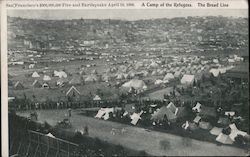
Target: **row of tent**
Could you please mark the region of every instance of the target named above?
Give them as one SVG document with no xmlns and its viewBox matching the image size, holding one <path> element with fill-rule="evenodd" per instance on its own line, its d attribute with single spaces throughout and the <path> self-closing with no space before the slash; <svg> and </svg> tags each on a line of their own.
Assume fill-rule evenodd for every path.
<svg viewBox="0 0 250 157">
<path fill-rule="evenodd" d="M 166 117 L 169 121 L 174 123 L 177 119 L 182 117 L 186 115 L 187 113 L 184 107 L 177 107 L 171 102 L 166 106 L 162 106 L 164 107 L 159 108 L 152 114 L 151 115 L 151 119 L 153 122 L 154 120 L 153 125 L 155 122 L 156 121 L 160 121 L 164 119 Z M 141 116 L 144 112 L 145 113 L 147 112 L 142 110 L 140 112 L 136 112 L 135 107 L 132 105 L 134 104 L 129 104 L 124 107 L 125 112 L 123 114 L 123 116 L 129 116 L 131 119 L 131 124 L 136 125 L 141 118 Z M 115 111 L 114 109 L 116 108 L 101 108 L 96 115 L 95 118 L 99 118 L 99 119 L 103 118 L 104 120 L 108 120 L 109 118 L 109 114 L 114 112 Z M 157 107 L 155 106 L 157 105 L 153 106 L 151 107 Z"/>
<path fill-rule="evenodd" d="M 213 68 L 208 71 L 215 77 L 218 77 L 220 75 L 218 74 L 223 74 L 227 72 L 229 70 L 233 68 L 235 66 L 227 66 L 229 67 L 225 67 Z"/>
<path fill-rule="evenodd" d="M 55 70 L 53 74 L 54 74 L 54 77 L 65 78 L 67 78 L 69 76 L 65 73 L 67 72 L 61 71 L 57 71 Z M 31 77 L 36 78 L 40 78 L 40 74 L 39 76 L 38 71 L 37 73 L 36 71 L 32 73 Z M 46 75 L 44 75 L 43 80 L 49 81 L 50 80 L 51 80 L 50 76 Z"/>
<path fill-rule="evenodd" d="M 145 90 L 148 88 L 144 81 L 143 80 L 135 79 L 131 79 L 123 84 L 122 87 L 129 88 L 133 88 L 137 90 Z M 72 84 L 70 85 L 80 84 L 83 82 L 81 77 L 73 77 L 70 81 L 66 78 L 61 78 L 56 81 L 56 85 L 58 86 L 62 86 L 65 84 Z M 43 87 L 43 85 L 46 85 L 46 89 L 49 85 L 49 83 L 48 83 L 50 79 L 47 78 L 47 75 L 45 75 L 44 78 L 45 83 L 41 83 L 37 80 L 35 80 L 32 84 L 33 87 L 38 88 Z M 194 81 L 194 75 L 184 75 L 181 80 L 181 83 L 184 84 L 192 84 Z M 160 80 L 155 80 L 159 82 L 154 83 L 157 84 L 162 83 L 166 83 L 170 80 L 173 79 L 173 75 L 169 74 L 167 74 L 162 81 Z M 93 82 L 98 81 L 98 77 L 95 75 L 91 75 L 84 79 L 85 82 Z M 22 89 L 25 87 L 18 81 L 14 86 L 15 89 Z"/>
<path fill-rule="evenodd" d="M 150 73 L 145 70 L 140 72 L 140 73 L 135 71 L 131 71 L 127 73 L 118 73 L 114 75 L 111 75 L 107 73 L 104 73 L 104 74 L 100 76 L 96 75 L 97 73 L 95 69 L 94 68 L 93 72 L 84 79 L 85 82 L 90 82 L 103 81 L 108 82 L 114 79 L 118 80 L 127 79 L 131 79 L 135 77 L 137 75 L 141 75 L 145 77 L 149 75 L 149 74 Z M 179 78 L 182 76 L 183 81 L 180 82 L 183 84 L 187 84 L 183 82 L 188 82 L 192 83 L 192 72 L 189 72 L 190 74 L 185 73 L 177 70 L 173 73 L 170 72 L 166 73 L 166 74 L 162 80 L 163 82 L 167 82 L 175 78 Z M 226 73 L 226 71 L 234 67 L 232 66 L 229 67 L 213 68 L 208 71 L 212 74 L 212 75 L 216 77 L 220 74 Z M 57 77 L 62 78 L 66 78 L 69 76 L 63 71 L 54 71 L 54 76 Z M 152 71 L 151 75 L 157 75 L 159 72 L 162 76 L 163 75 L 165 74 L 164 70 L 158 70 L 160 71 L 155 70 L 157 71 Z M 31 77 L 35 78 L 39 78 L 40 76 L 36 71 L 32 73 Z M 48 75 L 44 75 L 43 78 L 44 81 L 50 81 L 51 79 L 52 78 Z M 74 80 L 80 84 L 81 78 L 80 76 L 77 80 L 75 76 L 74 79 Z M 69 82 L 65 79 L 64 81 L 62 80 L 58 81 L 61 82 Z M 159 84 L 159 80 L 158 83 L 156 83 L 154 84 Z M 189 81 L 184 81 L 188 79 Z M 201 70 L 200 72 L 197 73 L 201 73 Z"/>
</svg>

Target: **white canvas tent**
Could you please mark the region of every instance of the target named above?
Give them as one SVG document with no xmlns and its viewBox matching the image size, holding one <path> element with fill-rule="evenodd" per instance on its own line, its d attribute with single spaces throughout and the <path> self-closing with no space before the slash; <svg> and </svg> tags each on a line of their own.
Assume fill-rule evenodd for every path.
<svg viewBox="0 0 250 157">
<path fill-rule="evenodd" d="M 164 83 L 162 82 L 164 81 L 157 79 L 159 80 L 156 80 L 154 84 L 157 85 Z"/>
<path fill-rule="evenodd" d="M 175 79 L 176 78 L 180 77 L 181 73 L 180 71 L 176 71 L 174 74 Z"/>
<path fill-rule="evenodd" d="M 208 122 L 201 121 L 199 124 L 199 127 L 202 129 L 208 130 L 212 128 L 211 124 Z"/>
<path fill-rule="evenodd" d="M 94 82 L 98 80 L 97 76 L 95 75 L 89 75 L 87 78 L 86 77 L 84 81 L 87 82 Z"/>
<path fill-rule="evenodd" d="M 114 112 L 114 108 L 103 108 L 99 109 L 97 114 L 96 114 L 95 118 L 100 118 L 98 119 L 103 118 L 104 120 L 108 120 L 109 118 L 109 114 Z"/>
<path fill-rule="evenodd" d="M 177 108 L 171 101 L 167 106 L 168 110 L 169 108 L 171 112 L 175 113 L 175 116 L 176 114 L 177 110 L 176 112 Z"/>
<path fill-rule="evenodd" d="M 194 75 L 190 75 L 186 74 L 182 77 L 181 82 L 181 84 L 184 84 L 189 85 L 193 83 L 194 81 Z"/>
<path fill-rule="evenodd" d="M 95 101 L 100 101 L 101 99 L 99 95 L 94 95 L 96 96 L 92 99 Z"/>
<path fill-rule="evenodd" d="M 191 109 L 194 111 L 199 113 L 201 110 L 201 105 L 198 101 L 197 104 Z"/>
<path fill-rule="evenodd" d="M 80 94 L 79 90 L 75 89 L 77 88 L 73 86 L 66 92 L 66 96 L 69 96 L 77 94 L 80 95 Z"/>
<path fill-rule="evenodd" d="M 49 133 L 45 135 L 52 138 L 56 138 L 55 137 L 53 134 Z"/>
<path fill-rule="evenodd" d="M 156 62 L 152 62 L 149 66 L 149 68 L 156 68 L 160 66 L 156 63 Z"/>
<path fill-rule="evenodd" d="M 32 77 L 35 78 L 39 78 L 41 76 L 36 72 L 37 71 L 33 72 Z"/>
<path fill-rule="evenodd" d="M 44 75 L 43 80 L 46 81 L 50 81 L 51 80 L 50 76 L 46 75 Z"/>
<path fill-rule="evenodd" d="M 42 87 L 42 85 L 37 81 L 39 80 L 35 80 L 32 84 L 33 87 L 38 88 Z"/>
<path fill-rule="evenodd" d="M 228 135 L 226 135 L 222 133 L 221 133 L 217 136 L 216 141 L 217 141 L 224 144 L 233 144 L 233 142 Z"/>
<path fill-rule="evenodd" d="M 189 127 L 189 122 L 187 120 L 182 126 L 183 129 L 187 130 Z"/>
<path fill-rule="evenodd" d="M 196 116 L 194 120 L 192 120 L 196 123 L 199 123 L 201 121 L 201 117 L 200 116 Z"/>
<path fill-rule="evenodd" d="M 164 80 L 170 80 L 174 79 L 174 75 L 171 73 L 167 73 L 163 79 Z"/>
<path fill-rule="evenodd" d="M 243 137 L 247 135 L 247 133 L 243 131 L 239 130 L 238 129 L 234 123 L 232 124 L 229 125 L 229 126 L 231 129 L 231 134 L 230 132 L 229 136 L 233 142 L 234 140 L 235 142 L 235 138 L 239 135 L 242 135 Z"/>
<path fill-rule="evenodd" d="M 55 78 L 56 77 L 63 78 L 67 78 L 67 74 L 63 71 L 59 71 L 59 72 L 55 70 L 54 73 Z"/>
<path fill-rule="evenodd" d="M 210 134 L 214 135 L 218 135 L 217 136 L 222 133 L 223 128 L 215 127 L 214 127 L 210 130 Z"/>
<path fill-rule="evenodd" d="M 218 69 L 212 68 L 212 70 L 211 68 L 209 72 L 213 74 L 212 75 L 215 77 L 218 77 L 220 72 L 220 70 Z"/>
<path fill-rule="evenodd" d="M 44 88 L 48 89 L 49 88 L 49 84 L 47 83 L 43 83 L 42 86 L 42 88 Z"/>
<path fill-rule="evenodd" d="M 61 78 L 57 80 L 56 83 L 57 86 L 62 86 L 69 81 L 65 78 Z"/>
<path fill-rule="evenodd" d="M 136 125 L 141 118 L 142 117 L 140 117 L 143 112 L 142 110 L 140 113 L 134 113 L 129 117 L 132 119 L 131 124 Z"/>
<path fill-rule="evenodd" d="M 138 90 L 139 89 L 143 89 L 147 88 L 147 87 L 143 80 L 133 79 L 123 84 L 122 87 L 129 88 L 129 89 L 133 87 L 134 89 Z"/>
</svg>

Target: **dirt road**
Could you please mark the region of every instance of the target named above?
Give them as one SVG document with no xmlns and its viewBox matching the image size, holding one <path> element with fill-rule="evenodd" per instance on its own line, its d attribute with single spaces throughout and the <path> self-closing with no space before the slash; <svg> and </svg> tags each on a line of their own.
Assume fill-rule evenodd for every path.
<svg viewBox="0 0 250 157">
<path fill-rule="evenodd" d="M 232 156 L 245 156 L 248 154 L 245 150 L 225 145 L 219 146 L 213 143 L 186 138 L 166 133 L 163 133 L 155 131 L 148 131 L 142 128 L 135 127 L 123 124 L 107 121 L 95 119 L 90 117 L 86 117 L 78 114 L 72 111 L 71 121 L 73 126 L 72 130 L 79 129 L 83 129 L 86 124 L 89 128 L 89 135 L 93 137 L 97 137 L 101 139 L 115 144 L 119 144 L 132 149 L 141 150 L 145 150 L 149 154 L 159 156 L 165 155 L 168 156 Z M 55 125 L 58 120 L 62 120 L 68 112 L 65 110 L 42 110 L 38 112 L 38 117 L 40 121 L 46 121 L 52 125 Z M 28 113 L 17 113 L 22 116 L 28 116 Z"/>
</svg>

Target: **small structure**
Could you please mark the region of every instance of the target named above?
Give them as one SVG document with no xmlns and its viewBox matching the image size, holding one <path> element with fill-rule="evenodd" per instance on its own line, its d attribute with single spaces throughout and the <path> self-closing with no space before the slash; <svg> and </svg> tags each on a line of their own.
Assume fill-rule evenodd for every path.
<svg viewBox="0 0 250 157">
<path fill-rule="evenodd" d="M 215 77 L 218 77 L 220 73 L 220 70 L 218 69 L 212 68 L 212 70 L 211 68 L 209 72 Z"/>
<path fill-rule="evenodd" d="M 87 82 L 94 82 L 98 81 L 98 77 L 95 75 L 89 75 L 88 77 L 87 75 L 87 79 L 86 77 L 84 81 Z"/>
<path fill-rule="evenodd" d="M 184 74 L 181 80 L 181 84 L 189 85 L 193 83 L 194 81 L 194 75 L 189 75 L 185 74 L 185 76 Z"/>
<path fill-rule="evenodd" d="M 95 118 L 99 118 L 99 119 L 103 118 L 104 120 L 108 120 L 109 118 L 109 114 L 114 112 L 114 108 L 103 108 L 99 109 L 97 114 L 96 114 Z"/>
<path fill-rule="evenodd" d="M 36 71 L 32 73 L 32 77 L 35 78 L 39 78 L 40 76 Z"/>
<path fill-rule="evenodd" d="M 67 74 L 63 71 L 56 71 L 55 69 L 54 74 L 55 77 L 63 78 L 67 78 Z"/>
<path fill-rule="evenodd" d="M 102 98 L 98 95 L 94 95 L 96 96 L 92 99 L 95 101 L 100 101 L 101 99 Z"/>
<path fill-rule="evenodd" d="M 50 87 L 48 83 L 43 83 L 42 86 L 42 88 L 47 89 L 51 88 Z"/>
<path fill-rule="evenodd" d="M 178 109 L 177 108 L 171 101 L 167 106 L 168 110 L 169 109 L 176 115 Z"/>
<path fill-rule="evenodd" d="M 130 89 L 131 88 L 133 88 L 137 90 L 143 90 L 147 88 L 147 87 L 143 80 L 133 79 L 123 84 L 122 87 Z"/>
<path fill-rule="evenodd" d="M 247 133 L 243 131 L 239 130 L 238 129 L 234 123 L 232 124 L 229 125 L 229 126 L 231 129 L 231 134 L 230 132 L 229 136 L 233 142 L 234 140 L 235 142 L 235 138 L 239 135 L 242 135 L 243 137 L 247 135 Z"/>
<path fill-rule="evenodd" d="M 17 81 L 14 86 L 14 89 L 19 90 L 25 89 L 24 88 L 23 84 L 18 81 Z"/>
<path fill-rule="evenodd" d="M 170 121 L 171 122 L 176 122 L 177 118 L 177 117 L 174 112 L 173 112 L 168 108 L 165 106 L 162 107 L 157 111 L 153 113 L 151 119 L 154 120 L 159 120 L 161 121 L 165 119 L 163 118 L 167 118 L 166 120 Z"/>
<path fill-rule="evenodd" d="M 218 136 L 218 135 L 222 133 L 223 128 L 215 127 L 214 127 L 210 130 L 210 134 Z"/>
<path fill-rule="evenodd" d="M 33 87 L 36 88 L 41 88 L 42 86 L 43 85 L 39 83 L 38 80 L 35 80 L 32 84 Z"/>
<path fill-rule="evenodd" d="M 167 81 L 174 79 L 175 78 L 173 74 L 171 73 L 167 73 L 163 79 L 164 80 L 169 80 Z"/>
<path fill-rule="evenodd" d="M 61 78 L 57 80 L 56 85 L 61 87 L 68 83 L 68 79 L 66 78 Z"/>
<path fill-rule="evenodd" d="M 197 124 L 201 121 L 201 117 L 200 116 L 196 116 L 194 120 L 192 121 Z"/>
<path fill-rule="evenodd" d="M 208 122 L 201 121 L 199 124 L 199 127 L 202 129 L 208 130 L 212 128 L 211 124 Z"/>
<path fill-rule="evenodd" d="M 191 109 L 194 111 L 198 113 L 201 111 L 201 105 L 198 101 L 197 104 Z"/>
<path fill-rule="evenodd" d="M 75 97 L 73 98 L 77 97 L 80 97 L 80 92 L 73 86 L 66 92 L 66 96 L 69 97 Z"/>
<path fill-rule="evenodd" d="M 50 76 L 46 75 L 44 75 L 43 80 L 46 81 L 50 81 L 51 80 Z"/>
<path fill-rule="evenodd" d="M 49 133 L 44 136 L 47 136 L 52 138 L 56 138 L 55 137 L 53 134 Z"/>
<path fill-rule="evenodd" d="M 183 129 L 187 130 L 189 127 L 189 122 L 187 120 L 182 126 Z"/>
<path fill-rule="evenodd" d="M 130 118 L 132 119 L 131 124 L 136 125 L 141 118 L 142 117 L 140 117 L 143 112 L 142 110 L 140 113 L 133 113 Z"/>
<path fill-rule="evenodd" d="M 222 133 L 221 133 L 217 136 L 216 141 L 217 141 L 224 144 L 233 144 L 233 142 L 228 135 L 226 135 Z"/>
</svg>

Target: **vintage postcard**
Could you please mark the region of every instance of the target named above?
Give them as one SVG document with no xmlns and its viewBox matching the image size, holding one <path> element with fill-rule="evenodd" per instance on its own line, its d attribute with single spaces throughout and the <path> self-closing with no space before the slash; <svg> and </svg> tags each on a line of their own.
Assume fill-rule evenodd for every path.
<svg viewBox="0 0 250 157">
<path fill-rule="evenodd" d="M 2 157 L 64 157 L 111 156 L 249 156 L 249 57 L 248 0 L 242 0 L 103 0 L 1 0 L 1 79 Z"/>
</svg>

